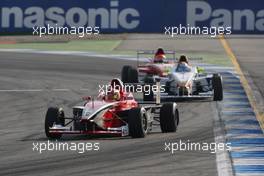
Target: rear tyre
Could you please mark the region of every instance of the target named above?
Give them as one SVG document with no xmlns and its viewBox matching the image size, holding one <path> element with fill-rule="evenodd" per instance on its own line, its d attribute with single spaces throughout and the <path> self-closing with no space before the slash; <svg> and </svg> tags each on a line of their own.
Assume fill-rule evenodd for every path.
<svg viewBox="0 0 264 176">
<path fill-rule="evenodd" d="M 128 81 L 128 70 L 129 70 L 131 66 L 126 65 L 124 66 L 123 67 L 121 73 L 121 79 L 123 83 L 127 83 Z"/>
<path fill-rule="evenodd" d="M 62 135 L 60 134 L 54 134 L 49 132 L 49 128 L 52 127 L 54 123 L 57 124 L 59 124 L 63 126 L 65 125 L 64 112 L 63 110 L 59 110 L 59 109 L 54 107 L 50 107 L 50 109 L 49 107 L 46 114 L 45 123 L 45 132 L 47 137 L 51 139 L 60 139 Z"/>
<path fill-rule="evenodd" d="M 146 134 L 148 129 L 148 124 L 145 109 L 141 108 L 133 108 L 135 109 L 131 109 L 128 114 L 128 119 L 129 133 L 132 138 L 141 138 L 145 137 Z"/>
<path fill-rule="evenodd" d="M 155 81 L 153 77 L 146 77 L 144 82 L 145 82 L 146 85 L 144 86 L 143 97 L 143 101 L 154 101 L 154 94 L 152 88 L 152 87 L 155 82 Z"/>
<path fill-rule="evenodd" d="M 164 104 L 163 104 L 160 110 L 160 123 L 161 131 L 164 133 L 172 132 L 176 132 L 178 124 L 179 124 L 179 115 L 178 110 L 175 103 L 166 103 Z"/>
<path fill-rule="evenodd" d="M 130 67 L 128 70 L 128 80 L 127 78 L 128 83 L 138 83 L 138 72 L 136 68 Z"/>
<path fill-rule="evenodd" d="M 214 74 L 212 79 L 212 83 L 214 92 L 214 95 L 213 100 L 216 101 L 222 101 L 223 99 L 223 90 L 222 81 L 222 77 L 218 74 Z"/>
<path fill-rule="evenodd" d="M 127 65 L 126 65 L 124 66 L 123 67 L 121 73 L 121 79 L 123 83 L 138 83 L 138 73 L 137 69 Z"/>
</svg>

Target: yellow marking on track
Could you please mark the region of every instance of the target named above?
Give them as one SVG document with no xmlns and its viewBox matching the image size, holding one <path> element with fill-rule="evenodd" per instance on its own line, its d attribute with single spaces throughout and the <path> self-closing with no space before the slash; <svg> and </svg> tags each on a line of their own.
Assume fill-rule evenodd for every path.
<svg viewBox="0 0 264 176">
<path fill-rule="evenodd" d="M 249 101 L 253 110 L 256 115 L 257 119 L 258 120 L 263 132 L 264 132 L 264 116 L 263 112 L 261 112 L 258 108 L 256 101 L 255 101 L 253 93 L 251 88 L 245 76 L 242 71 L 237 59 L 232 50 L 229 44 L 222 34 L 220 37 L 219 35 L 219 39 L 226 52 L 234 66 L 237 72 L 240 76 L 240 82 L 241 82 L 244 89 L 247 95 Z"/>
</svg>

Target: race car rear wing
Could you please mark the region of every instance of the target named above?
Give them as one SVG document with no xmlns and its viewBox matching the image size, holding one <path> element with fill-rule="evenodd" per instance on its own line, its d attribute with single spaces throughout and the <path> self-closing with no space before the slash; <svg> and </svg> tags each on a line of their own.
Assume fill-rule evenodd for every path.
<svg viewBox="0 0 264 176">
<path fill-rule="evenodd" d="M 201 57 L 188 57 L 189 60 L 194 61 L 202 61 L 204 59 Z M 180 60 L 178 59 L 180 58 L 176 58 L 176 61 Z"/>
<path fill-rule="evenodd" d="M 157 52 L 154 50 L 138 50 L 137 53 L 139 55 L 150 54 L 154 54 Z M 169 50 L 164 50 L 164 53 L 167 54 L 171 54 L 175 55 L 177 53 L 175 51 Z"/>
<path fill-rule="evenodd" d="M 152 60 L 153 59 L 156 52 L 155 50 L 138 50 L 137 53 L 137 65 L 139 65 L 140 57 L 142 55 L 152 55 L 150 56 Z M 170 50 L 164 50 L 164 52 L 167 57 L 167 60 L 170 60 L 176 62 L 180 59 L 177 57 L 176 56 L 176 51 Z M 187 58 L 191 61 L 201 61 L 204 59 L 201 57 L 189 57 Z M 170 55 L 173 57 L 171 57 L 167 56 Z M 145 57 L 144 59 L 146 59 Z"/>
</svg>

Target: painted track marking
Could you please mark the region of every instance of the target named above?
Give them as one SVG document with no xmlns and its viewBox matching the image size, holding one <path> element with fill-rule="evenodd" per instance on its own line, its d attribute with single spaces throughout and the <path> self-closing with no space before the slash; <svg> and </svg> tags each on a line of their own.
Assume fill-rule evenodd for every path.
<svg viewBox="0 0 264 176">
<path fill-rule="evenodd" d="M 225 36 L 219 36 L 220 41 L 225 50 L 227 54 L 231 60 L 237 72 L 240 76 L 240 78 L 242 85 L 243 86 L 246 93 L 249 101 L 254 111 L 262 129 L 264 132 L 264 116 L 263 112 L 262 112 L 257 108 L 257 104 L 255 100 L 254 101 L 254 96 L 252 91 L 246 78 L 242 71 L 237 59 L 232 50 L 229 44 L 225 38 L 223 37 Z"/>
<path fill-rule="evenodd" d="M 242 87 L 240 87 L 236 82 L 235 84 L 230 81 L 226 81 L 224 84 L 229 84 L 224 86 L 225 96 L 222 103 L 221 115 L 225 125 L 226 137 L 226 142 L 231 143 L 232 149 L 230 155 L 232 162 L 234 174 L 237 176 L 243 176 L 241 175 L 252 176 L 263 175 L 264 171 L 264 149 L 263 151 L 264 143 L 263 127 L 264 123 L 263 113 L 259 110 L 256 102 L 254 98 L 253 92 L 245 76 L 242 71 L 237 59 L 225 38 L 222 36 L 218 37 L 228 56 L 234 65 L 235 69 L 239 76 Z M 240 94 L 231 94 L 237 89 L 241 90 L 242 94 L 244 90 L 246 95 L 243 99 Z M 233 91 L 228 94 L 226 91 L 231 91 L 229 90 Z M 249 106 L 252 109 L 248 109 Z M 228 106 L 232 106 L 231 108 Z M 222 76 L 225 77 L 226 75 Z"/>
</svg>

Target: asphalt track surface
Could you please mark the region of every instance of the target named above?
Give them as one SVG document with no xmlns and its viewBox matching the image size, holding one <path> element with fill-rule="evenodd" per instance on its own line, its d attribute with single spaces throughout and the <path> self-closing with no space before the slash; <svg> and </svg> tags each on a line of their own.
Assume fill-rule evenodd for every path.
<svg viewBox="0 0 264 176">
<path fill-rule="evenodd" d="M 210 109 L 217 106 L 215 102 L 179 103 L 180 119 L 180 123 L 177 133 L 162 134 L 157 126 L 155 132 L 142 139 L 118 138 L 90 138 L 85 136 L 79 137 L 73 136 L 64 138 L 61 142 L 74 142 L 79 143 L 83 142 L 100 143 L 100 151 L 88 151 L 80 155 L 75 151 L 45 151 L 41 154 L 32 150 L 34 142 L 47 142 L 44 132 L 44 118 L 46 110 L 49 106 L 60 105 L 64 108 L 67 114 L 71 114 L 71 107 L 79 102 L 81 97 L 85 95 L 96 95 L 98 90 L 98 84 L 103 84 L 108 82 L 111 78 L 120 76 L 120 71 L 123 64 L 135 64 L 135 62 L 129 61 L 114 60 L 107 58 L 94 58 L 37 54 L 9 53 L 0 53 L 0 90 L 21 90 L 23 91 L 0 91 L 0 167 L 0 175 L 102 175 L 147 175 L 151 176 L 160 175 L 172 175 L 189 176 L 206 175 L 210 176 L 217 175 L 216 162 L 216 156 L 208 151 L 204 152 L 200 151 L 175 151 L 174 155 L 168 151 L 164 151 L 164 142 L 171 142 L 188 141 L 201 143 L 205 142 L 209 143 L 214 142 L 213 123 L 213 111 Z M 33 90 L 42 89 L 42 91 L 24 91 L 22 90 Z M 86 91 L 79 90 L 83 88 L 89 89 Z"/>
<path fill-rule="evenodd" d="M 264 41 L 264 37 L 263 35 L 259 35 L 257 36 L 246 36 L 248 37 L 239 36 L 228 38 L 228 41 L 234 53 L 235 54 L 242 69 L 245 74 L 251 77 L 255 85 L 256 85 L 262 96 L 263 99 L 264 95 L 264 52 L 263 47 Z"/>
</svg>

